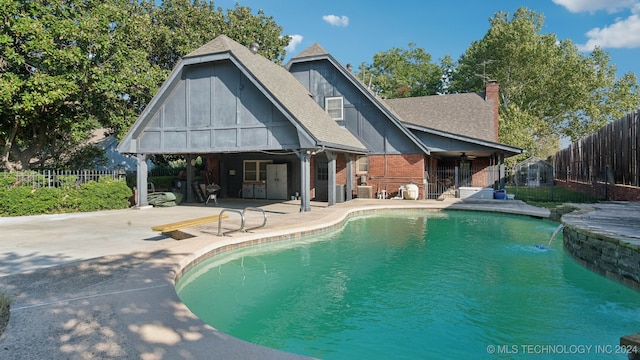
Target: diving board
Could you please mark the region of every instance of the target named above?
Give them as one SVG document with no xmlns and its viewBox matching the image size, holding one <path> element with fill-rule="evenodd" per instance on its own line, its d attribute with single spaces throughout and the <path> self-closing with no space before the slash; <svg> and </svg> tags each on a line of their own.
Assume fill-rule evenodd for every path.
<svg viewBox="0 0 640 360">
<path fill-rule="evenodd" d="M 211 222 L 218 221 L 220 218 L 220 214 L 216 215 L 192 219 L 185 220 L 177 222 L 161 225 L 154 226 L 150 229 L 153 231 L 156 231 L 169 236 L 177 240 L 180 240 L 192 237 L 192 235 L 186 234 L 178 230 L 185 228 L 196 226 Z M 228 215 L 223 215 L 222 218 L 228 218 Z"/>
</svg>

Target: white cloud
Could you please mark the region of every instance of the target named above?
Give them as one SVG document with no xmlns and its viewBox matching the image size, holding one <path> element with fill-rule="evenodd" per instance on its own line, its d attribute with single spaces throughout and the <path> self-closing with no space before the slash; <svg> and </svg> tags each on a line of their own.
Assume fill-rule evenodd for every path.
<svg viewBox="0 0 640 360">
<path fill-rule="evenodd" d="M 608 48 L 636 48 L 640 47 L 640 4 L 632 8 L 632 15 L 625 19 L 618 19 L 613 24 L 603 28 L 594 28 L 588 31 L 585 35 L 590 39 L 583 45 L 579 45 L 580 51 L 592 51 L 595 47 Z"/>
<path fill-rule="evenodd" d="M 294 35 L 290 35 L 291 40 L 290 40 L 289 44 L 285 47 L 285 50 L 288 52 L 294 52 L 296 48 L 296 46 L 300 44 L 302 41 L 304 36 L 296 34 Z"/>
<path fill-rule="evenodd" d="M 349 25 L 349 18 L 346 16 L 326 15 L 321 18 L 325 21 L 333 26 L 345 27 Z"/>
<path fill-rule="evenodd" d="M 575 13 L 580 12 L 595 12 L 601 10 L 605 10 L 610 13 L 614 13 L 625 9 L 633 7 L 640 2 L 637 0 L 553 0 L 553 2 L 564 7 L 568 10 Z"/>
</svg>

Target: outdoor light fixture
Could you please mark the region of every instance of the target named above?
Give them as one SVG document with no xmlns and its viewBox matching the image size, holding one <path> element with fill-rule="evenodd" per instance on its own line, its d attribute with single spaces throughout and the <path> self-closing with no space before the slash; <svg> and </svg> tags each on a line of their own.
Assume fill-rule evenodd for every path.
<svg viewBox="0 0 640 360">
<path fill-rule="evenodd" d="M 468 158 L 465 152 L 463 152 L 460 158 L 460 162 L 467 162 Z"/>
</svg>

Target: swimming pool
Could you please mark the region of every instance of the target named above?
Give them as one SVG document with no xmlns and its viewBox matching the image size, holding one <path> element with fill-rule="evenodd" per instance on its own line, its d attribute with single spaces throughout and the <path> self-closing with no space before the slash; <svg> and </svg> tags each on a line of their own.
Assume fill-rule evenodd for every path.
<svg viewBox="0 0 640 360">
<path fill-rule="evenodd" d="M 561 353 L 563 359 L 584 358 L 587 353 L 603 358 L 620 359 L 623 355 L 614 353 L 620 336 L 635 332 L 640 321 L 640 293 L 582 268 L 563 253 L 561 235 L 545 250 L 535 245 L 547 245 L 557 223 L 524 217 L 480 212 L 450 211 L 394 212 L 350 218 L 340 229 L 320 235 L 232 251 L 215 256 L 195 266 L 182 277 L 176 286 L 179 296 L 192 312 L 217 329 L 248 341 L 282 350 L 325 359 L 376 358 L 495 358 L 496 354 L 536 354 Z"/>
</svg>

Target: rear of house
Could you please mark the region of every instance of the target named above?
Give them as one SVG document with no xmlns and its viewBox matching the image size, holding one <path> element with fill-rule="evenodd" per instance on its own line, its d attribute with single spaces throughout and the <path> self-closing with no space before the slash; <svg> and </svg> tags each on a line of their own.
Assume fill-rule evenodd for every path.
<svg viewBox="0 0 640 360">
<path fill-rule="evenodd" d="M 295 57 L 283 68 L 225 36 L 221 36 L 184 57 L 176 67 L 117 148 L 119 152 L 137 156 L 138 205 L 146 205 L 147 159 L 150 154 L 182 154 L 187 160 L 186 187 L 194 185 L 198 174 L 206 185 L 213 183 L 221 186 L 219 196 L 284 200 L 292 196 L 301 199 L 301 211 L 309 211 L 309 200 L 328 201 L 329 205 L 356 197 L 398 197 L 410 185 L 419 188 L 415 198 L 436 198 L 464 184 L 482 187 L 493 185 L 497 177 L 488 169 L 499 166 L 504 157 L 520 153 L 519 149 L 496 143 L 497 84 L 494 99 L 477 94 L 450 95 L 386 101 L 378 97 L 320 46 L 316 44 Z M 205 166 L 201 174 L 193 173 L 196 157 L 202 158 Z M 197 197 L 187 190 L 187 201 L 194 201 Z M 470 123 L 486 132 L 464 131 L 473 128 Z"/>
</svg>

